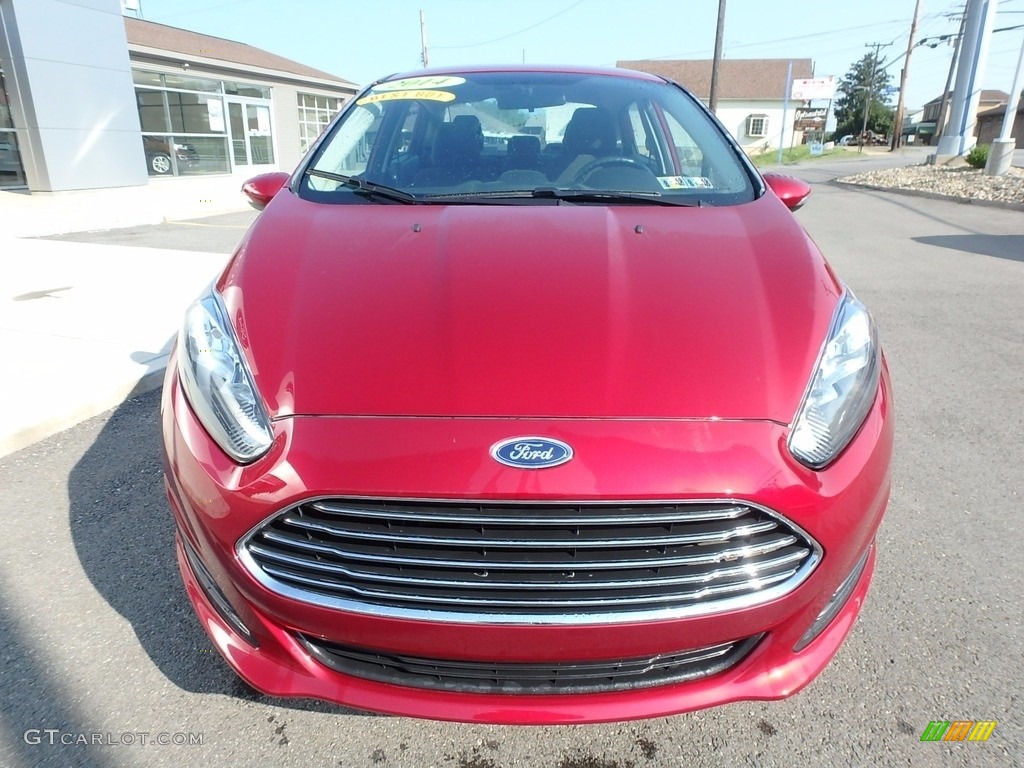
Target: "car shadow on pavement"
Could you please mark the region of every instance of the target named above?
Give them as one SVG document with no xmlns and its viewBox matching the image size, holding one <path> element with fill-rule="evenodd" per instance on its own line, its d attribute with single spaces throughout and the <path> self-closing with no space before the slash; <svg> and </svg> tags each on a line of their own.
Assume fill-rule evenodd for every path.
<svg viewBox="0 0 1024 768">
<path fill-rule="evenodd" d="M 235 675 L 214 649 L 201 627 L 184 592 L 174 553 L 174 527 L 163 486 L 160 450 L 160 389 L 127 400 L 112 413 L 99 435 L 69 474 L 70 534 L 82 568 L 99 594 L 131 625 L 142 648 L 160 672 L 173 684 L 191 693 L 214 693 L 300 710 L 352 715 L 372 714 L 320 702 L 274 698 L 255 691 Z"/>
<path fill-rule="evenodd" d="M 1024 262 L 1024 234 L 1018 235 L 965 234 L 959 235 L 925 236 L 911 238 L 916 242 L 971 253 L 1015 261 Z"/>
</svg>

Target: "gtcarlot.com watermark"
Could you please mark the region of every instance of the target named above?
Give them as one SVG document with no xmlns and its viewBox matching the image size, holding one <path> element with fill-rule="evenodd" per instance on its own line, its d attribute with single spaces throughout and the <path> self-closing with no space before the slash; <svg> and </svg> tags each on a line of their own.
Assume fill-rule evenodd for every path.
<svg viewBox="0 0 1024 768">
<path fill-rule="evenodd" d="M 105 732 L 75 732 L 46 728 L 44 729 L 28 729 L 23 734 L 23 741 L 29 745 L 101 746 L 131 746 L 135 745 L 148 746 L 194 746 L 203 744 L 204 734 L 196 732 L 159 732 L 155 733 L 143 731 Z"/>
</svg>

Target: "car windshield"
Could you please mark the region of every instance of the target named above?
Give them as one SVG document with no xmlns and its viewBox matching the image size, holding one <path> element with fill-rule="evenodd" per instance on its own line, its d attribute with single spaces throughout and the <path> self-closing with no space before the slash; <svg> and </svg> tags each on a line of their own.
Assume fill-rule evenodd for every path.
<svg viewBox="0 0 1024 768">
<path fill-rule="evenodd" d="M 690 205 L 727 205 L 748 202 L 756 197 L 751 174 L 726 136 L 689 94 L 672 84 L 621 74 L 514 71 L 428 75 L 395 79 L 373 85 L 350 104 L 315 149 L 302 174 L 301 196 L 322 202 L 438 203 L 442 202 L 569 201 L 581 203 L 624 202 Z"/>
</svg>

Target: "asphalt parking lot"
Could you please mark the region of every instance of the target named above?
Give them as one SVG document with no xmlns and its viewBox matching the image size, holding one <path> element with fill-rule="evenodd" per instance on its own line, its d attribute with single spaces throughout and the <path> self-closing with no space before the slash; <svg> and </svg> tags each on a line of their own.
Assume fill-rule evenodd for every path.
<svg viewBox="0 0 1024 768">
<path fill-rule="evenodd" d="M 362 714 L 319 703 L 271 699 L 246 688 L 211 649 L 182 591 L 172 551 L 172 525 L 163 495 L 158 447 L 159 392 L 152 392 L 0 461 L 0 508 L 8 530 L 1 562 L 0 765 L 12 768 L 46 766 L 330 766 L 641 768 L 648 766 L 1024 766 L 1024 641 L 1020 589 L 1024 581 L 1024 558 L 1018 548 L 1024 529 L 1024 213 L 830 185 L 835 175 L 869 170 L 885 158 L 812 164 L 786 170 L 811 182 L 816 191 L 797 215 L 837 270 L 875 313 L 893 377 L 897 425 L 893 496 L 881 533 L 875 583 L 859 622 L 830 667 L 804 691 L 783 702 L 749 702 L 668 718 L 606 725 L 517 728 L 455 724 Z M 242 213 L 196 221 L 72 236 L 84 241 L 228 252 L 256 214 Z M 987 743 L 924 743 L 919 737 L 932 720 L 996 720 L 998 724 Z"/>
</svg>

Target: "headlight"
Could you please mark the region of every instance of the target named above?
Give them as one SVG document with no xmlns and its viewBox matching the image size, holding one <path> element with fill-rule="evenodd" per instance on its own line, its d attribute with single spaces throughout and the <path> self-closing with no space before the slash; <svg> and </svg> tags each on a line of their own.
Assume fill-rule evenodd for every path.
<svg viewBox="0 0 1024 768">
<path fill-rule="evenodd" d="M 216 292 L 211 292 L 194 303 L 187 311 L 179 342 L 179 371 L 184 390 L 198 418 L 210 435 L 226 453 L 240 463 L 249 463 L 260 457 L 270 448 L 273 438 L 270 421 L 236 341 L 226 310 Z"/>
<path fill-rule="evenodd" d="M 813 376 L 796 415 L 788 445 L 793 456 L 809 467 L 819 469 L 831 462 L 851 440 L 862 424 L 875 398 L 880 374 L 880 355 L 876 331 L 867 309 L 847 290 L 837 307 L 824 345 L 819 355 Z"/>
</svg>

